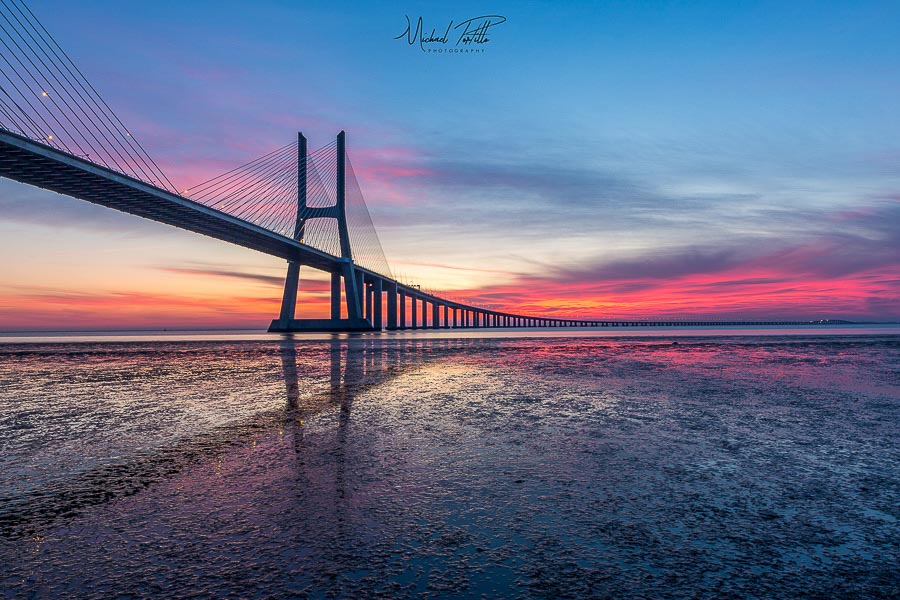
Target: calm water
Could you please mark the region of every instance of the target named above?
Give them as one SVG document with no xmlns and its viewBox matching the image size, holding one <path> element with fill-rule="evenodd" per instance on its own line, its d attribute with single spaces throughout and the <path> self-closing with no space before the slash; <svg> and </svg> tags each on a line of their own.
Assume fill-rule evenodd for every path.
<svg viewBox="0 0 900 600">
<path fill-rule="evenodd" d="M 898 596 L 900 552 L 900 332 L 896 327 L 790 331 L 782 330 L 582 332 L 429 333 L 292 340 L 251 333 L 0 337 L 0 587 L 6 596 L 83 597 L 135 596 L 218 597 L 524 596 L 528 597 Z"/>
</svg>

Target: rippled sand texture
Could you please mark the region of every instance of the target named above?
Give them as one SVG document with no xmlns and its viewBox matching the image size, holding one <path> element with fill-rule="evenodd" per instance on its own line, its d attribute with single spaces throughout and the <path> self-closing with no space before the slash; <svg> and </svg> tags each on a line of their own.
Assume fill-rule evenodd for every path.
<svg viewBox="0 0 900 600">
<path fill-rule="evenodd" d="M 577 339 L 427 340 L 364 338 L 329 342 L 153 343 L 0 346 L 0 585 L 7 595 L 106 597 L 117 594 L 233 597 L 510 596 L 534 597 L 839 596 L 899 595 L 900 552 L 900 338 L 836 339 L 808 337 L 653 340 Z"/>
</svg>

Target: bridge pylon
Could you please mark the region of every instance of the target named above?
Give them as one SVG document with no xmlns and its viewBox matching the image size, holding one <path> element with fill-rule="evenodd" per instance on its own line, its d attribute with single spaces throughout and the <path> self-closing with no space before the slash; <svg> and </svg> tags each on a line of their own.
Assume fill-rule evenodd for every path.
<svg viewBox="0 0 900 600">
<path fill-rule="evenodd" d="M 332 207 L 308 207 L 307 202 L 307 168 L 308 162 L 307 141 L 303 133 L 298 133 L 298 193 L 297 214 L 293 237 L 296 241 L 303 242 L 307 220 L 314 218 L 332 218 L 337 220 L 341 257 L 337 270 L 331 272 L 331 302 L 330 319 L 296 319 L 296 310 L 300 273 L 300 260 L 289 260 L 279 318 L 273 320 L 269 328 L 270 332 L 312 331 L 333 332 L 373 331 L 373 318 L 363 318 L 364 284 L 360 273 L 356 270 L 353 259 L 346 213 L 346 147 L 345 132 L 341 131 L 337 136 L 336 201 Z M 341 293 L 342 280 L 346 310 L 346 318 L 342 318 Z"/>
</svg>

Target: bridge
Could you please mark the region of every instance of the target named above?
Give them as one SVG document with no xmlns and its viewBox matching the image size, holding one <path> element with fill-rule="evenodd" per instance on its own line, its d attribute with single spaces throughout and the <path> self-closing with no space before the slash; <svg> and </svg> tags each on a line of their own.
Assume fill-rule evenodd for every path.
<svg viewBox="0 0 900 600">
<path fill-rule="evenodd" d="M 21 0 L 8 0 L 0 10 L 0 176 L 255 250 L 288 261 L 280 314 L 270 323 L 269 332 L 323 331 L 354 332 L 407 329 L 661 326 L 680 325 L 760 325 L 786 322 L 619 320 L 574 319 L 502 312 L 451 300 L 398 281 L 390 270 L 350 161 L 345 132 L 338 133 L 334 142 L 310 152 L 302 132 L 294 142 L 184 191 L 175 187 L 34 14 Z M 331 274 L 330 318 L 324 319 L 297 319 L 297 296 L 301 266 Z"/>
</svg>

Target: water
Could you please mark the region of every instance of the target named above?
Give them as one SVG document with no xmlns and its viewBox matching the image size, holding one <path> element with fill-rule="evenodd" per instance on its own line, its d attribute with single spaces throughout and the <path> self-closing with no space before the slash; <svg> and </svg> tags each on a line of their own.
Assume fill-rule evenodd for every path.
<svg viewBox="0 0 900 600">
<path fill-rule="evenodd" d="M 6 596 L 332 597 L 423 596 L 620 597 L 769 596 L 897 596 L 900 529 L 900 333 L 895 327 L 826 329 L 688 330 L 605 332 L 422 332 L 393 335 L 288 339 L 248 332 L 5 337 L 0 349 L 0 585 Z"/>
</svg>

